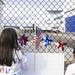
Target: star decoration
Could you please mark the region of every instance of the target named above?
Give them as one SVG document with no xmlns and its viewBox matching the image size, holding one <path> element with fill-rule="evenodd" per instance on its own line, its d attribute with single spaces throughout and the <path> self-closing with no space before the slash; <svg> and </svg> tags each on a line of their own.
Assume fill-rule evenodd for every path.
<svg viewBox="0 0 75 75">
<path fill-rule="evenodd" d="M 53 42 L 53 39 L 52 41 L 47 33 L 46 36 L 44 38 L 43 37 L 41 41 L 44 43 L 42 44 L 46 46 L 46 47 L 51 43 L 49 42 Z"/>
<path fill-rule="evenodd" d="M 18 39 L 18 42 L 21 46 L 26 45 L 26 44 L 28 40 L 28 36 L 25 36 L 25 34 L 21 35 L 20 36 Z"/>
<path fill-rule="evenodd" d="M 66 43 L 63 42 L 63 43 L 59 40 L 58 39 L 58 43 L 54 43 L 56 44 L 55 48 L 61 48 L 62 50 L 63 52 L 64 50 L 64 45 L 68 44 Z"/>
</svg>

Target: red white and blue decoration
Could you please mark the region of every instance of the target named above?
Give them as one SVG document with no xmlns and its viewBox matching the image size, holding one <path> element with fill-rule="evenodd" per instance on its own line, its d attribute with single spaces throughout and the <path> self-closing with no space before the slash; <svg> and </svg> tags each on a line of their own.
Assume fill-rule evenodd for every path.
<svg viewBox="0 0 75 75">
<path fill-rule="evenodd" d="M 43 38 L 42 39 L 41 41 L 43 42 L 43 45 L 47 47 L 49 45 L 50 45 L 51 42 L 53 42 L 52 38 L 51 40 L 48 34 L 45 34 L 47 35 Z"/>
<path fill-rule="evenodd" d="M 64 46 L 68 43 L 63 42 L 62 43 L 59 39 L 57 43 L 54 44 L 56 44 L 55 48 L 61 48 L 62 52 L 64 52 Z"/>
<path fill-rule="evenodd" d="M 21 35 L 20 35 L 18 39 L 18 41 L 19 45 L 24 46 L 22 45 L 26 45 L 28 40 L 28 36 L 25 36 L 25 34 Z"/>
<path fill-rule="evenodd" d="M 35 35 L 33 41 L 34 39 L 35 46 L 36 51 L 38 48 L 39 48 L 42 37 L 42 30 L 36 26 Z"/>
</svg>

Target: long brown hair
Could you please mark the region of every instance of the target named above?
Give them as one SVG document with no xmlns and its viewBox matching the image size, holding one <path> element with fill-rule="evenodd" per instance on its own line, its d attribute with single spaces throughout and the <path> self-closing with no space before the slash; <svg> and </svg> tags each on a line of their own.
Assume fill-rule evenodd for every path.
<svg viewBox="0 0 75 75">
<path fill-rule="evenodd" d="M 19 44 L 18 46 L 17 38 L 17 35 L 16 31 L 12 28 L 7 28 L 3 30 L 0 37 L 0 65 L 4 65 L 11 66 L 12 65 L 13 55 L 13 50 L 18 48 Z"/>
</svg>

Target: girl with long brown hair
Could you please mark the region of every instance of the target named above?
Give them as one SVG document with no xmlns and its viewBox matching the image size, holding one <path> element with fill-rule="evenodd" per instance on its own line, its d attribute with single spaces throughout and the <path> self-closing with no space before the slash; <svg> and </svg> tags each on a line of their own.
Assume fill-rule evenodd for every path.
<svg viewBox="0 0 75 75">
<path fill-rule="evenodd" d="M 22 50 L 19 46 L 17 40 L 17 34 L 15 30 L 16 29 L 10 28 L 5 28 L 2 32 L 0 38 L 0 75 L 23 75 L 22 70 L 26 69 L 26 65 L 27 59 L 26 55 L 24 54 Z"/>
</svg>

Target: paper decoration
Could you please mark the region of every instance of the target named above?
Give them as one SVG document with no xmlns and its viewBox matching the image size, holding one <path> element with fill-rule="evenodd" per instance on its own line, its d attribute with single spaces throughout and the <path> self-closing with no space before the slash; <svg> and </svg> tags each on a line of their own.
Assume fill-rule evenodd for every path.
<svg viewBox="0 0 75 75">
<path fill-rule="evenodd" d="M 64 42 L 61 42 L 59 39 L 57 43 L 54 44 L 56 44 L 55 48 L 61 48 L 62 51 L 64 51 L 64 45 L 68 44 Z"/>
<path fill-rule="evenodd" d="M 21 46 L 26 45 L 26 44 L 28 40 L 28 36 L 25 36 L 25 34 L 21 35 L 20 36 L 18 39 L 18 42 Z"/>
<path fill-rule="evenodd" d="M 49 44 L 50 45 L 51 42 L 53 42 L 52 38 L 51 40 L 48 34 L 45 34 L 47 35 L 43 38 L 42 38 L 41 42 L 42 40 L 44 46 L 45 44 L 46 48 Z"/>
</svg>

